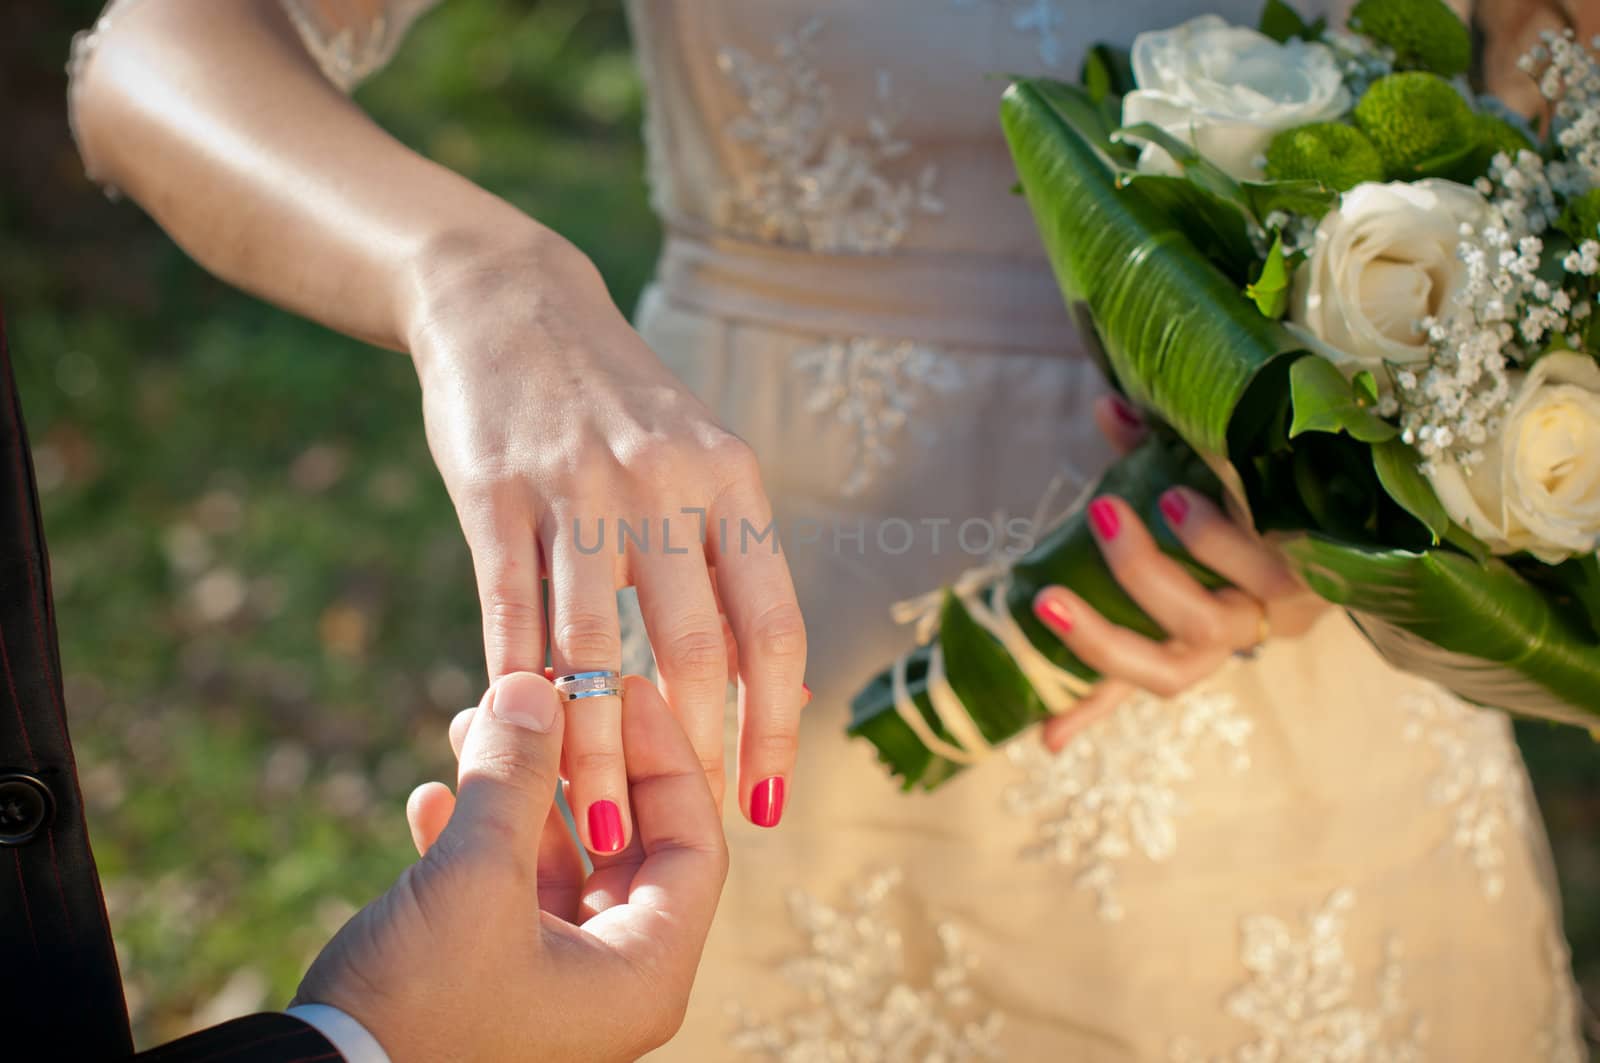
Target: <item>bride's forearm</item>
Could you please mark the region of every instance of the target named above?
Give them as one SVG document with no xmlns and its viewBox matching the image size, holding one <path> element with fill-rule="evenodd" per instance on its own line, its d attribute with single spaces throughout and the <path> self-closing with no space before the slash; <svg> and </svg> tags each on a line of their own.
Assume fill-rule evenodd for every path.
<svg viewBox="0 0 1600 1063">
<path fill-rule="evenodd" d="M 579 258 L 565 242 L 515 208 L 392 139 L 322 76 L 275 0 L 145 0 L 114 19 L 74 84 L 74 111 L 82 152 L 93 174 L 136 200 L 201 264 L 224 279 L 277 304 L 375 344 L 403 350 L 427 299 L 418 289 L 476 256 L 570 263 Z"/>
</svg>

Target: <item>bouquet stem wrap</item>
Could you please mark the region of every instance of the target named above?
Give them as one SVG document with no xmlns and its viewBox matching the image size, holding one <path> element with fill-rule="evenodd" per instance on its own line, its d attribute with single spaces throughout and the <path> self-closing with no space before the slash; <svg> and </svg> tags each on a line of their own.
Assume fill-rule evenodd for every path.
<svg viewBox="0 0 1600 1063">
<path fill-rule="evenodd" d="M 1474 701 L 1532 715 L 1590 725 L 1600 718 L 1600 571 L 1593 558 L 1553 568 L 1495 557 L 1436 514 L 1412 452 L 1336 371 L 1308 351 L 1304 340 L 1247 298 L 1252 218 L 1329 192 L 1313 182 L 1239 183 L 1200 165 L 1183 176 L 1135 173 L 1117 135 L 1112 98 L 1058 82 L 1023 79 L 1010 86 L 1002 106 L 1003 127 L 1062 294 L 1111 378 L 1159 424 L 1150 442 L 1109 469 L 1095 493 L 1118 495 L 1137 511 L 1165 549 L 1211 587 L 1221 582 L 1184 555 L 1157 510 L 1157 498 L 1172 485 L 1187 485 L 1213 497 L 1262 534 L 1275 533 L 1313 591 L 1349 612 L 1378 650 L 1397 665 Z M 1096 679 L 1032 614 L 1033 596 L 1051 583 L 1069 586 L 1111 621 L 1158 640 L 1165 636 L 1114 581 L 1080 512 L 1071 515 L 1024 557 L 945 590 L 935 631 L 921 631 L 922 644 L 871 679 L 854 700 L 850 732 L 870 740 L 905 786 L 935 787 L 1048 715 L 1069 709 Z"/>
<path fill-rule="evenodd" d="M 1068 711 L 1098 676 L 1035 618 L 1031 602 L 1040 589 L 1056 584 L 1072 586 L 1111 621 L 1156 639 L 1162 632 L 1115 581 L 1093 537 L 1082 507 L 1056 526 L 1004 572 L 974 586 L 957 585 L 944 591 L 936 634 L 874 678 L 854 700 L 850 733 L 873 741 L 888 767 L 908 786 L 933 787 L 1052 714 Z M 1220 488 L 1215 477 L 1188 447 L 1167 432 L 1157 432 L 1139 448 L 1109 468 L 1093 491 L 1120 495 L 1146 522 L 1161 547 L 1207 586 L 1221 586 L 1221 579 L 1188 556 L 1157 514 L 1160 493 L 1178 483 L 1215 497 Z"/>
</svg>

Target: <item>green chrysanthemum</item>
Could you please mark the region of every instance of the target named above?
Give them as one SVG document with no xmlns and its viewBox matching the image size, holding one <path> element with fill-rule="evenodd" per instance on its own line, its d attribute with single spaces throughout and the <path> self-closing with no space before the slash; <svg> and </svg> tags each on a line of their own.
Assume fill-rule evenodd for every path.
<svg viewBox="0 0 1600 1063">
<path fill-rule="evenodd" d="M 1393 49 L 1401 67 L 1426 70 L 1448 78 L 1467 73 L 1472 62 L 1472 43 L 1470 30 L 1443 0 L 1359 0 L 1347 21 L 1351 29 Z"/>
<path fill-rule="evenodd" d="M 1504 153 L 1514 159 L 1521 150 L 1536 150 L 1535 145 L 1526 134 L 1514 124 L 1499 116 L 1490 114 L 1476 114 L 1475 123 L 1478 139 L 1490 157 L 1498 153 Z"/>
<path fill-rule="evenodd" d="M 1271 180 L 1315 180 L 1341 193 L 1365 182 L 1383 181 L 1385 175 L 1385 167 L 1377 149 L 1367 136 L 1354 127 L 1338 123 L 1317 123 L 1284 131 L 1274 138 L 1266 152 L 1266 176 Z"/>
<path fill-rule="evenodd" d="M 1474 114 L 1474 131 L 1478 146 L 1459 172 L 1449 175 L 1463 181 L 1487 175 L 1495 155 L 1504 153 L 1514 160 L 1522 150 L 1537 150 L 1535 145 L 1522 130 L 1512 123 L 1493 114 Z"/>
<path fill-rule="evenodd" d="M 1418 71 L 1390 75 L 1375 82 L 1355 107 L 1353 116 L 1356 124 L 1376 148 L 1388 174 L 1396 179 L 1419 176 L 1427 163 L 1459 153 L 1463 145 L 1476 144 L 1476 115 L 1453 86 L 1438 76 Z"/>
</svg>

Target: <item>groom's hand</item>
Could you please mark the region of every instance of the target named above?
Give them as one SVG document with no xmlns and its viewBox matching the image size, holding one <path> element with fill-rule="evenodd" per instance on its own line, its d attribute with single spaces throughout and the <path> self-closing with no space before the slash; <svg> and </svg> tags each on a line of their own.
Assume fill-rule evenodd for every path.
<svg viewBox="0 0 1600 1063">
<path fill-rule="evenodd" d="M 589 880 L 554 803 L 565 713 L 547 679 L 522 672 L 498 680 L 469 719 L 460 741 L 459 792 L 452 802 L 444 787 L 423 788 L 412 799 L 412 824 L 427 851 L 389 891 L 355 916 L 316 959 L 300 987 L 296 1003 L 323 1003 L 341 1009 L 367 1027 L 393 1060 L 494 1059 L 633 1059 L 668 1039 L 678 1028 L 728 864 L 717 811 L 694 749 L 650 683 L 632 678 L 624 690 L 623 737 L 637 831 L 629 850 L 600 861 Z"/>
</svg>

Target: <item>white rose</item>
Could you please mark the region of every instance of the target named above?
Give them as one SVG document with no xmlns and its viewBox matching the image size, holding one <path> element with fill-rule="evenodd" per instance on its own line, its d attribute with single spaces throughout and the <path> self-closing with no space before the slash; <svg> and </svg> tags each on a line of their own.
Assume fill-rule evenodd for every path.
<svg viewBox="0 0 1600 1063">
<path fill-rule="evenodd" d="M 1499 554 L 1525 551 L 1548 563 L 1557 563 L 1575 554 L 1593 553 L 1600 542 L 1600 367 L 1587 355 L 1566 352 L 1548 355 L 1535 363 L 1521 381 L 1499 436 L 1484 447 L 1485 460 L 1468 470 L 1445 458 L 1433 462 L 1428 476 L 1441 502 L 1453 519 Z"/>
<path fill-rule="evenodd" d="M 1318 226 L 1310 256 L 1296 274 L 1290 307 L 1289 320 L 1320 342 L 1315 348 L 1352 376 L 1361 369 L 1372 370 L 1381 388 L 1391 383 L 1383 365 L 1418 366 L 1430 358 L 1427 335 L 1420 327 L 1421 319 L 1446 311 L 1466 280 L 1466 267 L 1457 254 L 1462 223 L 1479 223 L 1489 206 L 1474 189 L 1436 178 L 1412 183 L 1362 184 L 1343 194 L 1339 207 L 1327 214 Z"/>
<path fill-rule="evenodd" d="M 1252 29 L 1231 25 L 1216 15 L 1203 15 L 1170 30 L 1142 33 L 1134 41 L 1131 57 L 1136 88 L 1123 102 L 1123 125 L 1150 122 L 1197 149 L 1201 155 L 1236 178 L 1250 181 L 1263 176 L 1258 161 L 1277 132 L 1311 123 L 1339 119 L 1351 109 L 1352 100 L 1333 52 L 1323 45 L 1296 40 L 1281 44 Z M 1150 144 L 1140 159 L 1140 170 L 1176 173 L 1174 162 L 1165 151 Z"/>
</svg>

